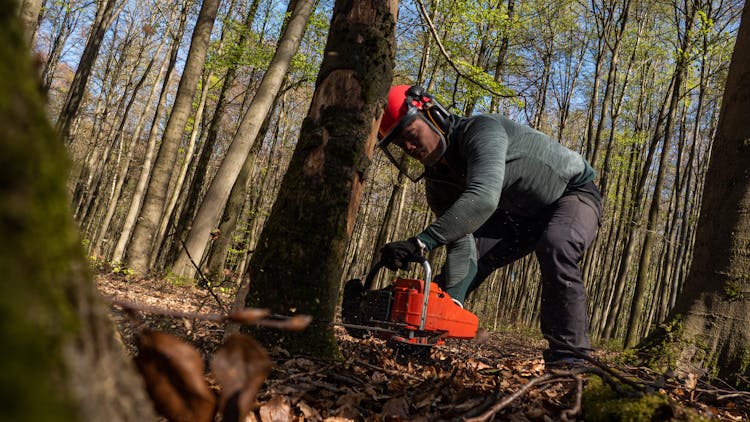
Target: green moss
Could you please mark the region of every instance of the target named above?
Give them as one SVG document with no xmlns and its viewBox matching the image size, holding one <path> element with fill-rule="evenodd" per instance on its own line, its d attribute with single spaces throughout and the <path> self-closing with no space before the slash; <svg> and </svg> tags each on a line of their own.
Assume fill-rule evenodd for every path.
<svg viewBox="0 0 750 422">
<path fill-rule="evenodd" d="M 723 287 L 724 294 L 731 300 L 742 300 L 744 297 L 742 288 L 741 284 L 730 280 L 725 283 Z"/>
<path fill-rule="evenodd" d="M 195 286 L 196 282 L 193 278 L 180 275 L 173 272 L 169 271 L 164 278 L 165 281 L 171 285 L 177 287 L 182 287 Z"/>
<path fill-rule="evenodd" d="M 0 271 L 3 279 L 3 293 L 0 297 L 0 336 L 3 340 L 3 358 L 0 362 L 0 395 L 3 399 L 3 420 L 74 420 L 73 409 L 65 385 L 66 374 L 62 350 L 67 338 L 79 328 L 67 297 L 71 283 L 78 272 L 77 264 L 85 269 L 85 261 L 70 217 L 64 180 L 67 170 L 66 153 L 62 143 L 56 136 L 47 119 L 33 68 L 17 22 L 16 5 L 5 1 L 0 9 L 0 61 L 9 65 L 0 67 L 0 129 L 3 135 L 0 144 Z"/>
<path fill-rule="evenodd" d="M 642 395 L 633 398 L 621 397 L 597 376 L 592 376 L 587 382 L 583 397 L 583 416 L 586 421 L 632 421 L 677 420 L 698 421 L 705 420 L 693 412 L 685 409 L 679 409 L 672 403 L 666 395 L 659 393 L 654 393 Z"/>
<path fill-rule="evenodd" d="M 631 352 L 637 355 L 640 364 L 651 368 L 660 372 L 675 368 L 677 362 L 681 351 L 686 347 L 686 342 L 681 336 L 684 329 L 684 318 L 680 315 L 676 315 L 674 318 L 662 324 L 658 327 Z"/>
</svg>

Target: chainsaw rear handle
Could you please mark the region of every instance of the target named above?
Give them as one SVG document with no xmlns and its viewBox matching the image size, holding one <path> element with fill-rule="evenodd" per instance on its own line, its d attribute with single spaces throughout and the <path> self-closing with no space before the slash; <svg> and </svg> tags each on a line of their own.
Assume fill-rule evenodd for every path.
<svg viewBox="0 0 750 422">
<path fill-rule="evenodd" d="M 370 290 L 375 279 L 380 269 L 385 268 L 385 261 L 382 259 L 375 263 L 368 273 L 365 279 L 364 286 L 364 291 Z M 431 281 L 432 274 L 432 270 L 430 265 L 426 257 L 420 255 L 420 260 L 417 262 L 421 263 L 425 271 L 425 281 L 428 286 Z M 430 287 L 425 287 L 428 289 Z"/>
</svg>

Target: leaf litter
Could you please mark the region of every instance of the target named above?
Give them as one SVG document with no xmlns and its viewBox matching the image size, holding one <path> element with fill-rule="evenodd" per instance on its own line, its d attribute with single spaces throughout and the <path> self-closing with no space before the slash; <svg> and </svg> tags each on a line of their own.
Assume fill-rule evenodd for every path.
<svg viewBox="0 0 750 422">
<path fill-rule="evenodd" d="M 546 371 L 540 354 L 546 343 L 543 339 L 525 334 L 508 332 L 483 333 L 481 342 L 449 341 L 444 345 L 433 347 L 429 357 L 414 357 L 398 355 L 380 339 L 354 339 L 338 326 L 334 328 L 344 358 L 340 361 L 327 361 L 311 356 L 293 356 L 279 347 L 266 351 L 248 336 L 234 335 L 224 339 L 224 322 L 208 319 L 167 316 L 112 307 L 112 313 L 128 351 L 143 360 L 144 337 L 151 357 L 141 364 L 150 369 L 152 378 L 164 391 L 187 390 L 190 401 L 167 393 L 172 410 L 167 420 L 217 420 L 206 416 L 215 407 L 225 421 L 399 421 L 488 420 L 537 421 L 582 420 L 579 388 L 583 377 Z M 617 371 L 643 381 L 669 396 L 677 407 L 689 408 L 710 419 L 736 421 L 750 419 L 750 393 L 721 391 L 694 376 L 685 380 L 666 379 L 643 368 L 617 367 Z M 199 287 L 173 286 L 161 280 L 128 281 L 118 277 L 100 275 L 97 279 L 98 289 L 106 298 L 163 308 L 188 314 L 214 314 L 223 312 L 215 300 Z M 225 320 L 258 322 L 266 315 L 264 310 L 246 310 L 226 316 Z M 285 329 L 298 329 L 307 322 L 302 318 L 281 326 Z M 616 353 L 599 351 L 594 356 L 599 360 L 611 361 Z M 231 295 L 217 293 L 223 303 L 232 303 Z M 196 380 L 195 373 L 203 373 L 204 384 Z M 164 380 L 181 379 L 176 387 Z M 210 362 L 211 371 L 204 371 L 204 362 Z M 187 351 L 193 345 L 196 354 Z"/>
</svg>

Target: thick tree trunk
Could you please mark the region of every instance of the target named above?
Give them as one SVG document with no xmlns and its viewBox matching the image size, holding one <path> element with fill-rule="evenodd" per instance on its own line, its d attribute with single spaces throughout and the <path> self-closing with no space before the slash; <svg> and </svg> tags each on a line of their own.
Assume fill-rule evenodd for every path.
<svg viewBox="0 0 750 422">
<path fill-rule="evenodd" d="M 289 22 L 279 42 L 275 53 L 251 104 L 241 123 L 239 128 L 216 175 L 212 181 L 195 217 L 183 251 L 179 255 L 173 267 L 173 272 L 188 277 L 193 277 L 195 269 L 190 260 L 190 256 L 200 259 L 204 253 L 212 230 L 217 226 L 228 198 L 259 130 L 262 122 L 269 110 L 287 72 L 291 60 L 298 48 L 305 30 L 308 18 L 314 6 L 314 0 L 298 0 Z"/>
<path fill-rule="evenodd" d="M 151 255 L 155 250 L 154 242 L 162 216 L 166 206 L 167 197 L 179 147 L 181 143 L 187 121 L 192 111 L 192 104 L 208 50 L 210 37 L 221 0 L 204 0 L 200 10 L 192 36 L 189 50 L 170 116 L 167 122 L 141 210 L 128 250 L 128 263 L 139 275 L 148 272 Z"/>
<path fill-rule="evenodd" d="M 140 421 L 155 419 L 141 382 L 116 335 L 108 316 L 108 310 L 96 293 L 71 216 L 65 184 L 67 168 L 64 147 L 49 124 L 26 46 L 18 24 L 13 2 L 0 0 L 0 62 L 12 65 L 4 66 L 0 87 L 0 128 L 4 135 L 0 147 L 0 171 L 3 182 L 0 201 L 0 271 L 5 281 L 0 306 L 3 321 L 0 325 L 0 336 L 3 340 L 3 358 L 0 362 L 0 388 L 3 392 L 3 419 L 53 421 L 105 420 Z"/>
<path fill-rule="evenodd" d="M 277 198 L 249 265 L 252 279 L 247 302 L 271 308 L 274 312 L 309 314 L 320 320 L 332 320 L 336 309 L 340 278 L 347 244 L 354 224 L 365 176 L 376 140 L 377 127 L 391 82 L 395 48 L 394 35 L 397 2 L 384 0 L 368 2 L 340 0 L 335 4 L 327 43 L 313 98 L 306 118 L 303 123 L 298 143 Z M 302 335 L 289 334 L 284 337 L 284 346 L 292 350 L 303 351 L 319 356 L 330 356 L 338 352 L 331 329 L 319 324 Z M 270 342 L 270 332 L 265 340 Z"/>
<path fill-rule="evenodd" d="M 669 318 L 671 322 L 666 326 L 676 330 L 670 334 L 662 327 L 642 346 L 645 351 L 664 350 L 664 346 L 672 348 L 676 353 L 660 353 L 664 357 L 673 357 L 673 362 L 667 362 L 682 374 L 707 372 L 728 380 L 741 387 L 747 388 L 750 377 L 750 290 L 750 251 L 747 247 L 750 237 L 750 176 L 746 166 L 750 159 L 750 122 L 747 118 L 747 111 L 750 107 L 750 5 L 745 4 L 734 52 L 730 66 L 720 117 L 706 180 L 706 186 L 700 218 L 697 226 L 695 255 L 683 292 Z"/>
</svg>

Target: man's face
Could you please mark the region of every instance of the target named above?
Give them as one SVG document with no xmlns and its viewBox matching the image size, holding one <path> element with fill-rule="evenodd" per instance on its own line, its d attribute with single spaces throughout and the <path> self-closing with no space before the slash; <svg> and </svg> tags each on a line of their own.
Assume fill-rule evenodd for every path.
<svg viewBox="0 0 750 422">
<path fill-rule="evenodd" d="M 440 136 L 421 118 L 417 118 L 402 130 L 392 142 L 402 148 L 408 155 L 424 164 L 438 148 L 440 144 Z"/>
</svg>

